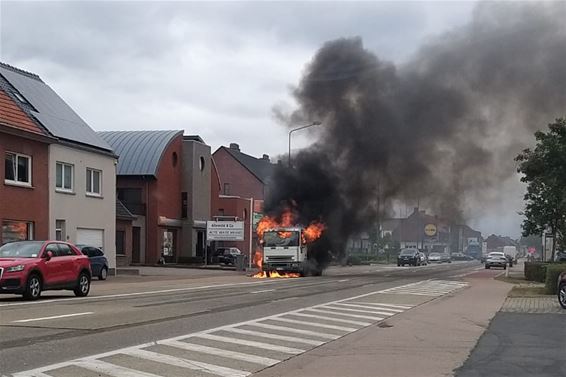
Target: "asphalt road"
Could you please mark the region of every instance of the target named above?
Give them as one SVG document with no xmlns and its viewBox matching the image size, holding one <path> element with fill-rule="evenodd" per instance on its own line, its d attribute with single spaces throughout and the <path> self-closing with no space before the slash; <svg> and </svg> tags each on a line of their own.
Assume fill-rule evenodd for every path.
<svg viewBox="0 0 566 377">
<path fill-rule="evenodd" d="M 566 318 L 563 314 L 519 313 L 511 313 L 499 312 L 495 317 L 486 331 L 482 336 L 470 357 L 456 373 L 456 377 L 508 376 L 517 377 L 566 377 Z"/>
<path fill-rule="evenodd" d="M 299 330 L 296 340 L 309 344 L 328 340 L 329 334 L 342 336 L 345 329 L 354 330 L 362 327 L 366 322 L 396 311 L 371 302 L 359 306 L 353 299 L 359 296 L 371 301 L 373 293 L 429 279 L 446 280 L 444 285 L 425 284 L 421 295 L 439 296 L 459 287 L 449 283 L 482 265 L 472 262 L 459 262 L 448 265 L 432 265 L 419 267 L 365 266 L 329 269 L 322 277 L 291 279 L 254 279 L 233 273 L 200 279 L 157 278 L 140 282 L 132 279 L 123 284 L 94 281 L 90 296 L 86 298 L 74 298 L 71 292 L 48 292 L 40 301 L 28 302 L 10 296 L 0 297 L 0 375 L 5 375 L 134 346 L 201 332 L 258 319 L 266 321 L 252 326 L 272 326 L 269 317 L 283 312 L 298 311 L 278 321 L 293 321 L 288 331 Z M 139 357 L 144 363 L 154 355 L 146 350 L 135 348 L 135 355 L 108 355 L 114 364 L 98 359 L 90 362 L 88 368 L 96 371 L 95 376 L 105 375 L 128 376 L 128 370 L 105 370 L 108 365 L 129 365 L 135 362 L 119 359 Z M 231 327 L 218 335 L 202 335 L 198 347 L 205 350 L 221 341 L 230 343 L 225 332 L 238 333 L 236 339 L 258 339 L 245 327 Z M 281 346 L 268 352 L 265 360 L 282 360 L 281 352 L 294 352 L 297 348 L 289 347 L 291 335 L 274 330 L 270 333 L 277 338 L 275 342 Z M 237 368 L 220 367 L 201 361 L 208 373 L 197 371 L 195 375 L 210 375 L 210 367 L 219 375 L 234 375 L 234 370 L 245 370 L 246 366 L 231 362 L 226 364 Z M 86 376 L 90 374 L 72 369 L 78 367 L 63 365 L 59 374 L 35 374 L 39 376 Z M 318 335 L 303 323 L 313 319 L 325 332 Z M 311 308 L 324 303 L 337 303 L 342 309 L 330 306 Z M 222 349 L 232 352 L 242 349 L 241 344 Z M 404 294 L 412 286 L 389 292 Z M 145 375 L 176 375 L 170 371 Z M 186 376 L 186 369 L 179 368 L 178 374 Z M 173 363 L 183 359 L 174 357 L 169 349 Z M 194 363 L 184 367 L 196 368 Z M 397 307 L 405 311 L 405 305 Z M 152 363 L 148 368 L 156 368 Z"/>
</svg>

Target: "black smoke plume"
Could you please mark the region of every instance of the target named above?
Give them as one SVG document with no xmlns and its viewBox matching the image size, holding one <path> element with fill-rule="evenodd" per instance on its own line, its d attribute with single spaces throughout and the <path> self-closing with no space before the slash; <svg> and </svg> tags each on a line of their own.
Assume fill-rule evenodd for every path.
<svg viewBox="0 0 566 377">
<path fill-rule="evenodd" d="M 266 212 L 277 215 L 284 207 L 294 205 L 301 217 L 300 222 L 306 224 L 313 220 L 323 220 L 328 226 L 325 248 L 339 254 L 350 235 L 374 226 L 379 212 L 382 217 L 387 214 L 393 200 L 419 202 L 439 215 L 456 223 L 463 220 L 467 200 L 481 201 L 498 195 L 497 189 L 515 173 L 513 158 L 529 141 L 533 132 L 566 112 L 566 2 L 554 3 L 481 3 L 476 7 L 471 23 L 439 37 L 421 48 L 409 62 L 399 65 L 384 61 L 363 47 L 361 38 L 344 38 L 325 43 L 307 66 L 300 82 L 293 94 L 299 105 L 298 109 L 284 117 L 290 128 L 316 120 L 323 123 L 317 127 L 318 141 L 294 156 L 292 169 L 283 164 L 277 168 L 266 204 Z"/>
</svg>

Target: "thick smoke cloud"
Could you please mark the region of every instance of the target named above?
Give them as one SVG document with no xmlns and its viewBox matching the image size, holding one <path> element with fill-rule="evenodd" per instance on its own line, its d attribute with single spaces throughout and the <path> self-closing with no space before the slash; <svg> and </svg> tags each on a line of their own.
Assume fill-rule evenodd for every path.
<svg viewBox="0 0 566 377">
<path fill-rule="evenodd" d="M 465 203 L 470 199 L 481 200 L 515 174 L 513 157 L 529 142 L 533 131 L 542 127 L 566 111 L 566 3 L 481 3 L 475 10 L 471 23 L 431 41 L 419 50 L 412 60 L 400 67 L 382 60 L 364 47 L 361 38 L 344 38 L 325 43 L 307 66 L 301 81 L 293 92 L 300 108 L 285 117 L 290 127 L 296 126 L 298 121 L 320 121 L 324 124 L 318 127 L 319 139 L 312 146 L 293 157 L 293 169 L 280 165 L 276 172 L 266 206 L 268 213 L 277 213 L 285 206 L 294 205 L 301 215 L 302 224 L 319 218 L 328 224 L 329 249 L 340 251 L 351 234 L 375 225 L 379 206 L 381 215 L 385 216 L 393 200 L 417 202 L 453 222 L 463 221 Z M 381 199 L 378 207 L 378 191 Z"/>
</svg>

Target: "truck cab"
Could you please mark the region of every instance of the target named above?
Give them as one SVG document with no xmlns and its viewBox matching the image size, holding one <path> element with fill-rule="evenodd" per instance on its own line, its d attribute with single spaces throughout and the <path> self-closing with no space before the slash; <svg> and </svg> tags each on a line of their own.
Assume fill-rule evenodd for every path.
<svg viewBox="0 0 566 377">
<path fill-rule="evenodd" d="M 313 263 L 309 262 L 308 249 L 303 236 L 303 229 L 299 227 L 282 227 L 267 230 L 263 234 L 263 269 L 267 271 L 298 272 L 303 276 L 309 274 L 320 275 L 318 269 L 314 268 Z"/>
</svg>

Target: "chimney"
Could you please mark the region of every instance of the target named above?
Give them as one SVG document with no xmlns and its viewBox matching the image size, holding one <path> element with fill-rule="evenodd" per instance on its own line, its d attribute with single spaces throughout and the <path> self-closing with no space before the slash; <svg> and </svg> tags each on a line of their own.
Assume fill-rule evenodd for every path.
<svg viewBox="0 0 566 377">
<path fill-rule="evenodd" d="M 240 151 L 239 145 L 236 143 L 230 143 L 229 147 L 230 149 Z"/>
<path fill-rule="evenodd" d="M 270 159 L 269 155 L 265 154 L 263 154 L 262 159 L 263 160 L 268 161 L 269 163 Z"/>
</svg>

